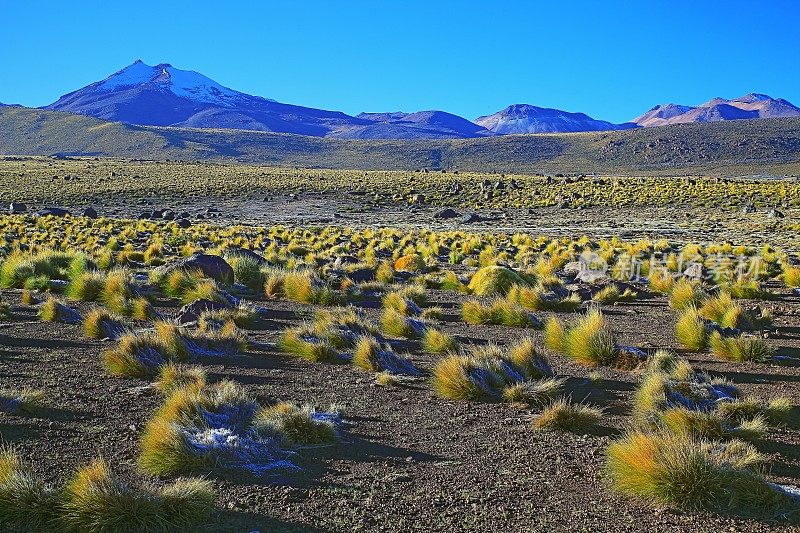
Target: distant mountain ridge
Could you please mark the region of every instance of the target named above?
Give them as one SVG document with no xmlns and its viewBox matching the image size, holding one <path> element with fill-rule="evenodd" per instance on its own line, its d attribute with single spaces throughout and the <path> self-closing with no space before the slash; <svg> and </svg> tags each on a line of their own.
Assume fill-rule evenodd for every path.
<svg viewBox="0 0 800 533">
<path fill-rule="evenodd" d="M 718 97 L 696 107 L 673 104 L 665 104 L 656 106 L 644 114 L 630 121 L 642 127 L 662 126 L 672 124 L 767 118 L 783 118 L 800 116 L 800 109 L 784 99 L 771 97 L 767 95 L 758 93 L 750 93 L 741 97 L 729 100 Z"/>
<path fill-rule="evenodd" d="M 619 124 L 593 118 L 585 114 L 517 103 L 495 113 L 479 117 L 474 121 L 440 110 L 364 113 L 354 116 L 339 112 L 288 104 L 230 89 L 197 72 L 178 69 L 167 63 L 150 66 L 138 60 L 103 80 L 98 81 L 63 96 L 43 109 L 77 113 L 106 120 L 146 126 L 165 126 L 185 128 L 248 130 L 347 139 L 459 139 L 514 134 L 607 131 L 683 123 L 800 116 L 800 109 L 784 99 L 775 99 L 763 94 L 753 93 L 731 100 L 716 98 L 699 106 L 668 104 L 656 106 L 630 122 Z"/>
<path fill-rule="evenodd" d="M 628 129 L 636 125 L 619 125 L 604 121 L 594 119 L 583 113 L 574 113 L 548 108 L 543 108 L 527 104 L 514 104 L 494 114 L 477 118 L 474 122 L 497 134 L 551 133 L 562 132 L 602 131 L 622 129 Z"/>
</svg>

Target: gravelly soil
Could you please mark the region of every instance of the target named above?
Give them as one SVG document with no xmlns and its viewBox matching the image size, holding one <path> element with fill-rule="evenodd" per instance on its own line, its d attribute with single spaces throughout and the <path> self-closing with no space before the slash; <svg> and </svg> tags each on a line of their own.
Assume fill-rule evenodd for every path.
<svg viewBox="0 0 800 533">
<path fill-rule="evenodd" d="M 569 377 L 568 390 L 572 397 L 606 408 L 602 429 L 591 435 L 534 432 L 529 421 L 536 411 L 505 404 L 458 402 L 438 399 L 424 380 L 400 387 L 376 386 L 372 375 L 346 365 L 316 364 L 290 358 L 270 348 L 284 327 L 300 322 L 313 308 L 308 306 L 273 301 L 261 303 L 272 312 L 263 329 L 246 332 L 262 348 L 239 357 L 203 361 L 212 379 L 232 378 L 246 385 L 261 401 L 292 400 L 327 407 L 331 402 L 345 406 L 348 425 L 340 445 L 301 451 L 297 459 L 303 471 L 283 477 L 214 479 L 219 508 L 208 531 L 352 531 L 453 531 L 476 530 L 502 531 L 599 530 L 630 531 L 765 531 L 785 529 L 783 525 L 742 518 L 652 508 L 613 494 L 602 475 L 603 453 L 608 440 L 624 428 L 636 373 L 602 369 L 603 383 L 593 385 L 587 380 L 588 370 L 551 354 L 556 373 Z M 51 409 L 36 417 L 0 415 L 0 432 L 49 483 L 60 483 L 74 468 L 98 456 L 105 457 L 126 479 L 142 480 L 135 466 L 141 429 L 162 399 L 146 382 L 105 376 L 98 357 L 108 342 L 83 339 L 80 326 L 37 322 L 34 308 L 20 305 L 18 291 L 2 291 L 2 299 L 13 304 L 15 320 L 0 327 L 0 376 L 3 386 L 44 389 Z M 675 318 L 662 297 L 603 309 L 621 343 L 645 348 L 676 347 L 672 332 Z M 722 363 L 707 355 L 687 354 L 692 364 L 735 381 L 747 393 L 764 399 L 784 394 L 800 405 L 800 366 Z M 455 319 L 461 295 L 430 290 L 433 300 L 447 309 L 440 327 L 464 342 L 507 342 L 528 333 L 541 342 L 541 332 L 493 326 L 470 327 Z M 770 480 L 800 486 L 800 430 L 791 428 L 772 431 L 757 447 L 772 458 Z M 775 309 L 777 332 L 768 340 L 785 355 L 800 358 L 800 297 L 785 293 L 780 300 L 761 304 Z M 430 371 L 435 360 L 408 343 L 409 354 L 420 367 Z M 75 306 L 84 314 L 91 306 L 82 304 Z M 365 312 L 377 320 L 376 308 Z"/>
</svg>

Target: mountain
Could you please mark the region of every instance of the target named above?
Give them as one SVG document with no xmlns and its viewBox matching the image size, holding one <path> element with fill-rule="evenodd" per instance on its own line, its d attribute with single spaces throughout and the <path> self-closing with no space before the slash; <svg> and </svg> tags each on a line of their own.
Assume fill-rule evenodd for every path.
<svg viewBox="0 0 800 533">
<path fill-rule="evenodd" d="M 388 139 L 441 138 L 468 138 L 492 135 L 487 129 L 459 116 L 447 112 L 431 110 L 412 113 L 397 112 L 379 113 L 361 113 L 355 118 L 371 121 L 369 125 L 348 128 L 332 133 L 331 137 L 354 139 Z"/>
<path fill-rule="evenodd" d="M 634 128 L 636 125 L 616 125 L 606 121 L 594 119 L 583 113 L 574 113 L 548 108 L 543 108 L 527 104 L 515 104 L 491 115 L 479 117 L 475 123 L 496 134 L 513 134 L 536 133 L 598 131 Z"/>
<path fill-rule="evenodd" d="M 63 96 L 44 109 L 78 113 L 103 119 L 141 125 L 205 128 L 228 128 L 293 133 L 316 136 L 323 136 L 335 128 L 365 125 L 369 122 L 340 113 L 280 103 L 273 100 L 247 94 L 227 88 L 197 72 L 181 70 L 165 63 L 151 67 L 139 60 L 106 78 Z"/>
<path fill-rule="evenodd" d="M 705 103 L 695 107 L 672 104 L 659 105 L 631 121 L 637 125 L 645 127 L 684 123 L 705 122 L 751 119 L 796 117 L 800 116 L 800 109 L 784 99 L 776 99 L 764 94 L 750 93 L 741 97 L 728 100 L 718 97 L 712 99 Z"/>
<path fill-rule="evenodd" d="M 606 175 L 785 175 L 800 175 L 800 118 L 729 121 L 673 125 L 660 128 L 641 128 L 619 131 L 506 136 L 498 135 L 464 139 L 375 140 L 349 140 L 257 131 L 136 126 L 68 113 L 20 107 L 1 107 L 0 112 L 0 155 L 59 155 L 161 160 L 240 162 L 291 167 L 390 170 L 439 169 L 484 172 L 559 173 L 598 173 Z"/>
<path fill-rule="evenodd" d="M 200 73 L 178 69 L 166 63 L 153 66 L 137 61 L 106 78 L 64 96 L 44 109 L 82 114 L 102 119 L 139 125 L 264 131 L 307 135 L 370 139 L 461 138 L 491 134 L 484 129 L 460 117 L 439 111 L 426 111 L 414 113 L 379 113 L 353 117 L 340 112 L 323 110 L 281 103 L 270 99 L 254 96 L 225 87 Z"/>
</svg>

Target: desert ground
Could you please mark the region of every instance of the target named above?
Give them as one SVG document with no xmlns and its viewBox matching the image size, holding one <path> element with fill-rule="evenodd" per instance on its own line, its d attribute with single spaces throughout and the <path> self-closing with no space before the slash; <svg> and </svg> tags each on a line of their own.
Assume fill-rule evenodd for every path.
<svg viewBox="0 0 800 533">
<path fill-rule="evenodd" d="M 800 183 L 793 179 L 639 178 L 355 172 L 84 159 L 8 158 L 0 163 L 0 202 L 20 212 L 0 216 L 0 371 L 1 439 L 54 504 L 48 511 L 25 499 L 42 529 L 81 529 L 74 510 L 75 472 L 101 457 L 133 502 L 143 490 L 153 499 L 178 478 L 200 478 L 212 498 L 194 523 L 175 503 L 152 512 L 168 514 L 153 530 L 260 531 L 534 530 L 771 531 L 796 529 L 800 520 L 800 386 Z M 214 426 L 210 417 L 186 422 L 198 412 L 228 413 L 225 402 L 211 399 L 223 383 L 238 403 L 258 409 L 244 424 Z M 621 446 L 631 434 L 652 441 L 633 462 Z M 224 430 L 232 438 L 204 447 L 188 439 Z M 96 530 L 132 530 L 96 511 Z M 0 482 L 0 509 L 18 495 Z M 195 405 L 172 419 L 168 406 Z M 8 531 L 31 527 L 5 518 Z M 599 275 L 586 254 L 608 266 Z M 288 401 L 298 416 L 280 415 Z"/>
</svg>

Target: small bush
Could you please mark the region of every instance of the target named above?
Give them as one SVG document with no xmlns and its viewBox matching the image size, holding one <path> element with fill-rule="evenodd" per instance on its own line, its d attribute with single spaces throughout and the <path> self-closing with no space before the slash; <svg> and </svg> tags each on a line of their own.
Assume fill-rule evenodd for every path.
<svg viewBox="0 0 800 533">
<path fill-rule="evenodd" d="M 687 279 L 683 278 L 674 283 L 671 290 L 668 302 L 670 307 L 677 311 L 683 311 L 690 307 L 695 307 L 701 304 L 706 295 L 700 285 Z"/>
<path fill-rule="evenodd" d="M 372 337 L 364 336 L 356 343 L 352 361 L 354 366 L 372 372 L 379 373 L 383 373 L 387 372 L 396 375 L 401 374 L 413 376 L 419 375 L 419 371 L 411 361 L 396 354 L 388 347 L 382 347 L 378 341 Z"/>
<path fill-rule="evenodd" d="M 341 357 L 339 353 L 330 342 L 323 338 L 317 337 L 303 328 L 291 328 L 284 331 L 278 343 L 279 348 L 285 352 L 312 362 L 337 362 L 341 361 Z"/>
<path fill-rule="evenodd" d="M 165 395 L 179 389 L 187 388 L 200 389 L 206 385 L 207 378 L 205 369 L 201 366 L 189 366 L 170 362 L 161 367 L 154 386 Z"/>
<path fill-rule="evenodd" d="M 387 308 L 383 313 L 380 320 L 381 330 L 387 335 L 398 338 L 405 338 L 412 339 L 421 338 L 424 334 L 427 328 L 423 321 L 412 318 L 410 318 L 391 308 Z"/>
<path fill-rule="evenodd" d="M 578 319 L 567 327 L 563 326 L 554 319 L 549 320 L 545 326 L 545 342 L 547 347 L 552 350 L 563 354 L 581 364 L 591 367 L 614 364 L 618 357 L 620 352 L 601 312 L 595 309 L 583 317 Z"/>
<path fill-rule="evenodd" d="M 503 325 L 510 327 L 527 327 L 536 326 L 540 324 L 527 310 L 520 305 L 508 299 L 498 299 L 487 305 L 482 304 L 476 300 L 469 300 L 462 305 L 462 317 L 466 323 L 478 325 L 480 324 Z"/>
<path fill-rule="evenodd" d="M 334 417 L 327 413 L 318 413 L 310 404 L 300 407 L 292 403 L 284 402 L 270 407 L 263 408 L 256 413 L 253 422 L 254 430 L 261 436 L 277 436 L 284 444 L 304 446 L 333 443 L 339 440 Z"/>
</svg>

